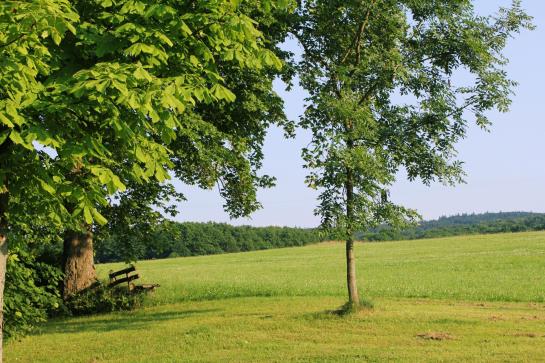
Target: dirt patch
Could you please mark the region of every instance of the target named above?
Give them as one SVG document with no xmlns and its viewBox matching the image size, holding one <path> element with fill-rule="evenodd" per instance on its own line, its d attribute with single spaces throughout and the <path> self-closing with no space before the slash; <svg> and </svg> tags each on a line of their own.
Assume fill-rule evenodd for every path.
<svg viewBox="0 0 545 363">
<path fill-rule="evenodd" d="M 525 332 L 523 333 L 518 333 L 514 334 L 514 336 L 519 337 L 524 337 L 533 338 L 540 337 L 540 335 L 535 333 L 529 332 Z"/>
<path fill-rule="evenodd" d="M 542 320 L 536 315 L 532 316 L 523 316 L 522 315 L 521 320 Z"/>
<path fill-rule="evenodd" d="M 489 317 L 488 320 L 493 321 L 500 321 L 507 320 L 502 316 L 497 315 L 493 315 Z"/>
<path fill-rule="evenodd" d="M 416 335 L 416 337 L 427 340 L 443 341 L 444 340 L 451 340 L 456 339 L 451 334 L 443 332 L 428 332 L 426 333 L 420 333 Z"/>
</svg>

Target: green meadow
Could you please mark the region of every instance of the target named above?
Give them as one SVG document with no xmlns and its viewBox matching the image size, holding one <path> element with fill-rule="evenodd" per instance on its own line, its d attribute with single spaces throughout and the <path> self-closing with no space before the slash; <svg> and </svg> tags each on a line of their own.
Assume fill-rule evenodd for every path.
<svg viewBox="0 0 545 363">
<path fill-rule="evenodd" d="M 545 359 L 545 232 L 468 236 L 423 240 L 357 244 L 359 292 L 375 306 L 349 316 L 339 316 L 332 312 L 345 302 L 344 245 L 335 241 L 311 246 L 243 253 L 137 262 L 137 269 L 143 283 L 158 283 L 162 286 L 147 297 L 144 308 L 134 311 L 86 317 L 53 320 L 42 326 L 32 335 L 8 342 L 4 349 L 6 362 L 343 362 L 398 362 L 458 362 L 462 361 L 541 362 Z M 100 276 L 106 278 L 108 270 L 121 268 L 122 264 L 97 265 Z"/>
</svg>

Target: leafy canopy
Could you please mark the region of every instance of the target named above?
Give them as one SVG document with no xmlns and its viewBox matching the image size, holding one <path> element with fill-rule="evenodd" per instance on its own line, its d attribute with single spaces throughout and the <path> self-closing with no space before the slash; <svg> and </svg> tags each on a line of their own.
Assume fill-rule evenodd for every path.
<svg viewBox="0 0 545 363">
<path fill-rule="evenodd" d="M 191 115 L 194 108 L 219 102 L 233 102 L 236 97 L 227 87 L 221 64 L 227 64 L 250 71 L 258 71 L 265 68 L 280 68 L 282 63 L 274 53 L 265 47 L 263 36 L 252 19 L 240 11 L 239 1 L 209 1 L 203 2 L 111 0 L 70 1 L 62 0 L 33 0 L 29 1 L 3 1 L 0 7 L 0 186 L 10 194 L 10 208 L 16 208 L 29 185 L 40 185 L 34 212 L 44 213 L 57 223 L 70 218 L 82 219 L 87 223 L 106 223 L 96 206 L 106 203 L 106 196 L 125 190 L 128 181 L 144 182 L 154 180 L 161 182 L 169 177 L 168 171 L 174 167 L 172 145 L 177 140 L 199 144 L 201 136 L 208 134 L 216 127 L 205 120 L 198 121 Z M 260 1 L 259 9 L 264 13 L 287 6 L 287 2 Z M 225 149 L 237 147 L 225 133 L 220 140 Z"/>
<path fill-rule="evenodd" d="M 518 0 L 508 9 L 500 9 L 495 16 L 485 17 L 476 14 L 470 0 L 372 0 L 368 1 L 312 0 L 303 3 L 299 13 L 301 21 L 296 34 L 305 51 L 299 68 L 302 85 L 310 94 L 308 107 L 300 124 L 313 132 L 312 144 L 302 152 L 308 168 L 312 170 L 307 180 L 309 185 L 320 190 L 320 204 L 316 211 L 325 227 L 339 228 L 344 235 L 351 235 L 356 228 L 365 229 L 383 223 L 398 224 L 416 218 L 415 212 L 392 203 L 387 196 L 399 170 L 405 169 L 410 180 L 418 178 L 427 184 L 435 180 L 450 183 L 461 182 L 463 174 L 461 161 L 456 160 L 456 143 L 465 136 L 468 123 L 474 121 L 483 128 L 491 124 L 485 112 L 492 109 L 507 111 L 514 82 L 507 78 L 504 68 L 507 60 L 501 55 L 508 39 L 522 28 L 531 28 L 531 20 L 523 11 Z"/>
</svg>

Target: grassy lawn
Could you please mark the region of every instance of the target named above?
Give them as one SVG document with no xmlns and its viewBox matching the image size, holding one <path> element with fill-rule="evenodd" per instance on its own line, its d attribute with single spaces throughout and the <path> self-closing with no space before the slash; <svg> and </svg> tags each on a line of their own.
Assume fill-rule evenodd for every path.
<svg viewBox="0 0 545 363">
<path fill-rule="evenodd" d="M 343 318 L 327 312 L 344 303 L 344 251 L 342 243 L 327 243 L 314 246 L 234 254 L 138 262 L 137 268 L 144 282 L 160 283 L 161 287 L 148 299 L 146 308 L 133 312 L 52 321 L 41 327 L 37 333 L 21 340 L 9 342 L 5 348 L 6 362 L 94 362 L 265 361 L 336 362 L 365 361 L 451 361 L 529 361 L 542 362 L 545 356 L 545 233 L 521 233 L 358 245 L 360 290 L 375 303 L 374 309 Z M 122 265 L 100 265 L 98 269 L 101 276 Z"/>
</svg>

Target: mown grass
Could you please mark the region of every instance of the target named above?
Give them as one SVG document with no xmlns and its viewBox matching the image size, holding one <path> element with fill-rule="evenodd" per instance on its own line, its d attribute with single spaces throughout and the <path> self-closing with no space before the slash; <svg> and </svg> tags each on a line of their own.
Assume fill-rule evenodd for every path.
<svg viewBox="0 0 545 363">
<path fill-rule="evenodd" d="M 326 312 L 330 307 L 339 305 L 344 300 L 333 297 L 258 297 L 181 303 L 152 307 L 131 313 L 124 313 L 56 321 L 47 324 L 39 334 L 8 345 L 6 352 L 8 362 L 254 362 L 345 362 L 364 361 L 377 362 L 390 361 L 413 362 L 461 362 L 466 361 L 541 362 L 545 354 L 545 306 L 525 303 L 474 303 L 411 299 L 377 299 L 375 308 L 345 318 Z"/>
<path fill-rule="evenodd" d="M 139 262 L 137 268 L 144 281 L 162 284 L 156 293 L 148 299 L 146 308 L 132 312 L 51 321 L 33 335 L 7 344 L 5 352 L 7 362 L 258 362 L 278 361 L 318 362 L 387 361 L 414 362 L 453 362 L 468 361 L 541 362 L 545 356 L 545 233 L 521 233 L 358 245 L 359 280 L 362 294 L 373 301 L 374 307 L 344 318 L 331 311 L 344 303 L 344 253 L 342 244 L 327 243 L 314 246 L 236 254 Z M 109 269 L 121 265 L 105 265 L 97 267 L 103 277 Z"/>
</svg>

